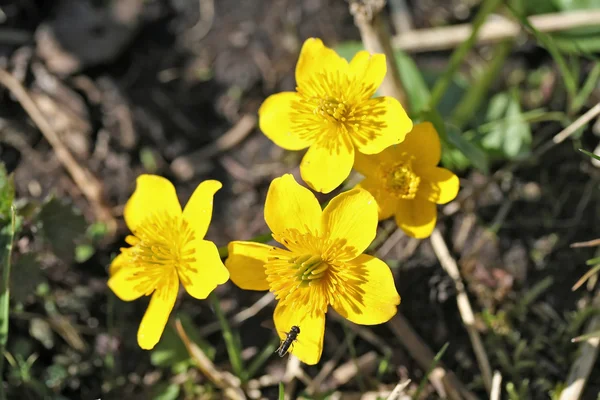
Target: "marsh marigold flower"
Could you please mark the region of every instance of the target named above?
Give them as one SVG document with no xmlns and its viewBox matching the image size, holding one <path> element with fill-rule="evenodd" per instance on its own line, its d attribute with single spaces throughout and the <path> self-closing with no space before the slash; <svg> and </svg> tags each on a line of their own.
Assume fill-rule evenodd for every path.
<svg viewBox="0 0 600 400">
<path fill-rule="evenodd" d="M 459 178 L 447 169 L 437 167 L 441 156 L 441 146 L 438 134 L 431 123 L 426 122 L 416 125 L 403 142 L 388 148 L 378 154 L 367 156 L 357 153 L 354 168 L 366 178 L 357 186 L 370 192 L 377 200 L 379 220 L 386 219 L 394 215 L 398 226 L 409 236 L 417 238 L 426 238 L 431 234 L 436 224 L 437 214 L 436 204 L 444 204 L 454 199 L 459 191 Z"/>
<path fill-rule="evenodd" d="M 355 151 L 366 154 L 378 153 L 391 145 L 401 142 L 412 127 L 412 123 L 400 103 L 392 97 L 372 97 L 383 80 L 386 73 L 385 54 L 372 54 L 360 50 L 349 63 L 333 50 L 324 46 L 320 39 L 310 38 L 303 45 L 296 68 L 296 92 L 283 92 L 268 97 L 259 109 L 259 125 L 264 134 L 279 146 L 288 150 L 299 150 L 309 148 L 300 165 L 302 179 L 314 190 L 328 194 L 348 177 L 353 165 Z"/>
<path fill-rule="evenodd" d="M 174 187 L 167 179 L 152 175 L 141 175 L 137 180 L 136 189 L 124 208 L 124 220 L 133 234 L 126 237 L 126 241 L 131 247 L 121 249 L 121 253 L 111 263 L 108 285 L 122 301 L 131 301 L 145 295 L 152 295 L 148 308 L 141 322 L 137 337 L 139 345 L 144 349 L 152 349 L 159 340 L 175 303 L 181 282 L 188 293 L 198 299 L 205 299 L 217 286 L 226 282 L 230 276 L 220 258 L 217 248 L 214 243 L 203 239 L 208 229 L 212 214 L 214 193 L 222 187 L 220 182 L 212 180 L 203 181 L 194 191 L 183 212 Z"/>
<path fill-rule="evenodd" d="M 338 195 L 322 210 L 315 196 L 307 189 L 299 185 L 291 175 L 284 175 L 271 183 L 267 196 L 264 213 L 266 222 L 273 234 L 273 238 L 286 248 L 280 248 L 258 243 L 236 241 L 229 244 L 229 256 L 225 263 L 230 272 L 232 281 L 243 290 L 270 290 L 278 301 L 274 314 L 274 323 L 281 339 L 294 326 L 298 326 L 301 332 L 291 352 L 306 364 L 317 364 L 322 352 L 326 313 L 329 305 L 347 319 L 358 324 L 370 325 L 384 323 L 394 316 L 400 301 L 390 269 L 383 261 L 363 253 L 375 237 L 377 225 L 377 206 L 372 196 L 366 190 L 356 189 Z"/>
</svg>

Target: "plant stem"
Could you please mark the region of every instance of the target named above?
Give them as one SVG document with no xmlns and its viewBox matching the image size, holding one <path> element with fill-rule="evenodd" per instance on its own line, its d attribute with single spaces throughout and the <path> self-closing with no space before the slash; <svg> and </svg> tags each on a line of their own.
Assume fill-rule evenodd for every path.
<svg viewBox="0 0 600 400">
<path fill-rule="evenodd" d="M 453 52 L 449 62 L 449 66 L 444 73 L 438 80 L 432 90 L 429 108 L 435 109 L 439 102 L 451 83 L 453 77 L 461 63 L 471 48 L 475 45 L 478 33 L 486 20 L 488 15 L 496 9 L 502 1 L 500 0 L 485 0 L 473 21 L 471 36 L 464 42 Z"/>
<path fill-rule="evenodd" d="M 11 208 L 11 227 L 8 236 L 8 242 L 6 246 L 6 256 L 3 268 L 0 297 L 0 400 L 6 400 L 6 395 L 4 389 L 4 383 L 2 379 L 4 368 L 4 357 L 9 330 L 9 309 L 10 289 L 9 285 L 10 281 L 10 274 L 12 250 L 15 232 L 16 216 L 16 211 L 14 205 Z"/>
<path fill-rule="evenodd" d="M 247 369 L 243 381 L 246 381 L 252 378 L 256 373 L 273 354 L 278 347 L 280 343 L 278 338 L 275 338 L 267 344 L 263 349 L 254 359 Z"/>
<path fill-rule="evenodd" d="M 228 354 L 233 371 L 236 376 L 240 378 L 244 376 L 243 366 L 242 362 L 241 351 L 234 337 L 230 326 L 226 318 L 221 309 L 219 299 L 214 292 L 209 295 L 210 302 L 221 326 Z"/>
</svg>

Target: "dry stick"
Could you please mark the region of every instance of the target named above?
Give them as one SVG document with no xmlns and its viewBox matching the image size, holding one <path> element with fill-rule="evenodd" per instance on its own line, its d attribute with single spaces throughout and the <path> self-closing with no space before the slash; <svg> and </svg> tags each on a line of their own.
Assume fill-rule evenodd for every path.
<svg viewBox="0 0 600 400">
<path fill-rule="evenodd" d="M 395 97 L 403 106 L 407 106 L 406 96 L 400 78 L 398 68 L 396 64 L 386 20 L 384 15 L 381 11 L 385 5 L 385 0 L 364 0 L 364 4 L 354 3 L 351 4 L 350 10 L 354 17 L 354 21 L 360 32 L 362 41 L 366 49 L 372 53 L 382 53 L 386 55 L 387 72 L 380 88 L 381 95 Z"/>
<path fill-rule="evenodd" d="M 4 69 L 0 69 L 0 83 L 8 89 L 15 97 L 53 148 L 60 163 L 64 166 L 71 176 L 76 184 L 90 203 L 98 219 L 106 223 L 110 233 L 116 229 L 116 222 L 108 208 L 104 205 L 102 197 L 103 188 L 101 182 L 89 171 L 84 166 L 80 165 L 62 142 L 57 134 L 48 122 L 34 101 L 20 82 Z"/>
<path fill-rule="evenodd" d="M 389 0 L 389 2 L 391 13 L 391 20 L 393 24 L 397 34 L 402 34 L 407 32 L 413 29 L 413 24 L 409 8 L 405 0 Z"/>
<path fill-rule="evenodd" d="M 553 143 L 558 144 L 564 141 L 576 131 L 583 126 L 589 122 L 594 118 L 600 114 L 600 102 L 593 107 L 581 116 L 571 124 L 556 135 L 552 139 Z"/>
<path fill-rule="evenodd" d="M 501 389 L 502 377 L 499 371 L 495 371 L 493 376 L 492 383 L 492 389 L 490 395 L 490 400 L 500 400 L 501 398 Z"/>
<path fill-rule="evenodd" d="M 269 292 L 264 295 L 251 306 L 239 312 L 229 319 L 229 322 L 232 327 L 234 327 L 239 325 L 248 319 L 254 316 L 264 308 L 273 302 L 274 298 L 273 294 Z M 221 324 L 217 321 L 214 322 L 209 324 L 199 330 L 199 334 L 202 336 L 206 336 L 222 330 Z"/>
<path fill-rule="evenodd" d="M 561 393 L 559 400 L 575 400 L 580 398 L 583 392 L 587 380 L 595 363 L 598 354 L 598 350 L 600 343 L 600 338 L 596 336 L 589 338 L 581 343 L 579 351 L 579 355 L 572 365 L 567 380 L 567 386 Z M 594 315 L 591 319 L 586 328 L 586 335 L 595 333 L 600 330 L 600 315 Z M 597 308 L 600 307 L 600 290 L 597 292 L 592 305 Z"/>
<path fill-rule="evenodd" d="M 471 36 L 472 28 L 471 24 L 462 24 L 449 27 L 443 27 L 410 31 L 400 34 L 393 38 L 392 43 L 394 48 L 412 52 L 425 52 L 452 49 L 465 41 Z M 536 30 L 547 33 L 567 30 L 578 27 L 597 26 L 600 22 L 600 10 L 581 10 L 576 11 L 538 15 L 529 17 L 529 21 Z M 488 20 L 481 28 L 477 40 L 477 44 L 488 44 L 516 37 L 523 30 L 520 24 L 505 18 L 498 17 Z"/>
<path fill-rule="evenodd" d="M 447 246 L 441 234 L 438 229 L 435 228 L 430 238 L 432 246 L 443 268 L 453 280 L 457 291 L 457 302 L 460 315 L 469 335 L 483 378 L 486 389 L 490 394 L 492 385 L 492 372 L 489 360 L 481 339 L 479 332 L 476 328 L 474 315 L 457 264 L 450 254 Z"/>
<path fill-rule="evenodd" d="M 386 400 L 399 400 L 404 391 L 408 386 L 411 382 L 411 380 L 409 379 L 403 382 L 399 382 L 387 398 Z"/>
<path fill-rule="evenodd" d="M 246 396 L 240 388 L 240 379 L 225 371 L 219 371 L 214 364 L 205 354 L 202 349 L 189 339 L 179 319 L 178 318 L 175 322 L 176 331 L 184 344 L 191 358 L 195 361 L 197 366 L 201 373 L 216 386 L 224 390 L 227 396 L 234 399 L 245 400 Z"/>
<path fill-rule="evenodd" d="M 398 312 L 388 323 L 389 327 L 410 354 L 425 372 L 429 369 L 434 359 L 434 354 L 417 334 L 402 314 Z M 442 365 L 438 364 L 431 372 L 428 377 L 435 389 L 442 398 L 447 398 L 451 400 L 459 400 L 463 399 L 472 400 L 478 399 L 465 388 L 453 372 L 445 369 Z"/>
<path fill-rule="evenodd" d="M 194 176 L 197 164 L 206 161 L 206 159 L 214 156 L 219 153 L 229 150 L 239 143 L 250 134 L 255 127 L 257 122 L 257 117 L 252 114 L 245 114 L 233 127 L 219 138 L 210 144 L 198 150 L 186 155 L 178 157 L 172 162 L 170 167 L 173 173 L 180 178 L 186 180 L 190 179 Z"/>
</svg>

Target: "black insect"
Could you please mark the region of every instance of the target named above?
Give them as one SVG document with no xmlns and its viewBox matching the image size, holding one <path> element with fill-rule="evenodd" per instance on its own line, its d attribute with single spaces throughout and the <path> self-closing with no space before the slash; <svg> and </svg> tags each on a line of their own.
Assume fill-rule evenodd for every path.
<svg viewBox="0 0 600 400">
<path fill-rule="evenodd" d="M 284 357 L 287 353 L 292 345 L 297 339 L 297 338 L 300 333 L 300 328 L 297 326 L 292 326 L 289 332 L 286 333 L 286 337 L 281 343 L 279 347 L 276 352 L 280 357 Z"/>
</svg>

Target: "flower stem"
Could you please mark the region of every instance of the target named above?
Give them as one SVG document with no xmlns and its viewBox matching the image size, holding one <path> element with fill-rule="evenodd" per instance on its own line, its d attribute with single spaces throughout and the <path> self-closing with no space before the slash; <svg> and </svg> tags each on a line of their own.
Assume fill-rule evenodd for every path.
<svg viewBox="0 0 600 400">
<path fill-rule="evenodd" d="M 244 376 L 244 373 L 240 347 L 235 339 L 230 326 L 220 306 L 220 301 L 214 292 L 209 295 L 209 298 L 215 314 L 221 326 L 228 354 L 233 371 L 236 376 L 240 378 Z"/>
<path fill-rule="evenodd" d="M 0 400 L 6 400 L 6 395 L 4 389 L 4 384 L 1 378 L 3 375 L 5 355 L 4 356 L 9 330 L 9 309 L 10 289 L 9 285 L 10 281 L 11 257 L 14 238 L 15 234 L 16 216 L 16 211 L 14 205 L 11 208 L 11 226 L 7 235 L 8 239 L 5 250 L 5 258 L 3 268 L 2 279 L 0 291 Z"/>
</svg>

